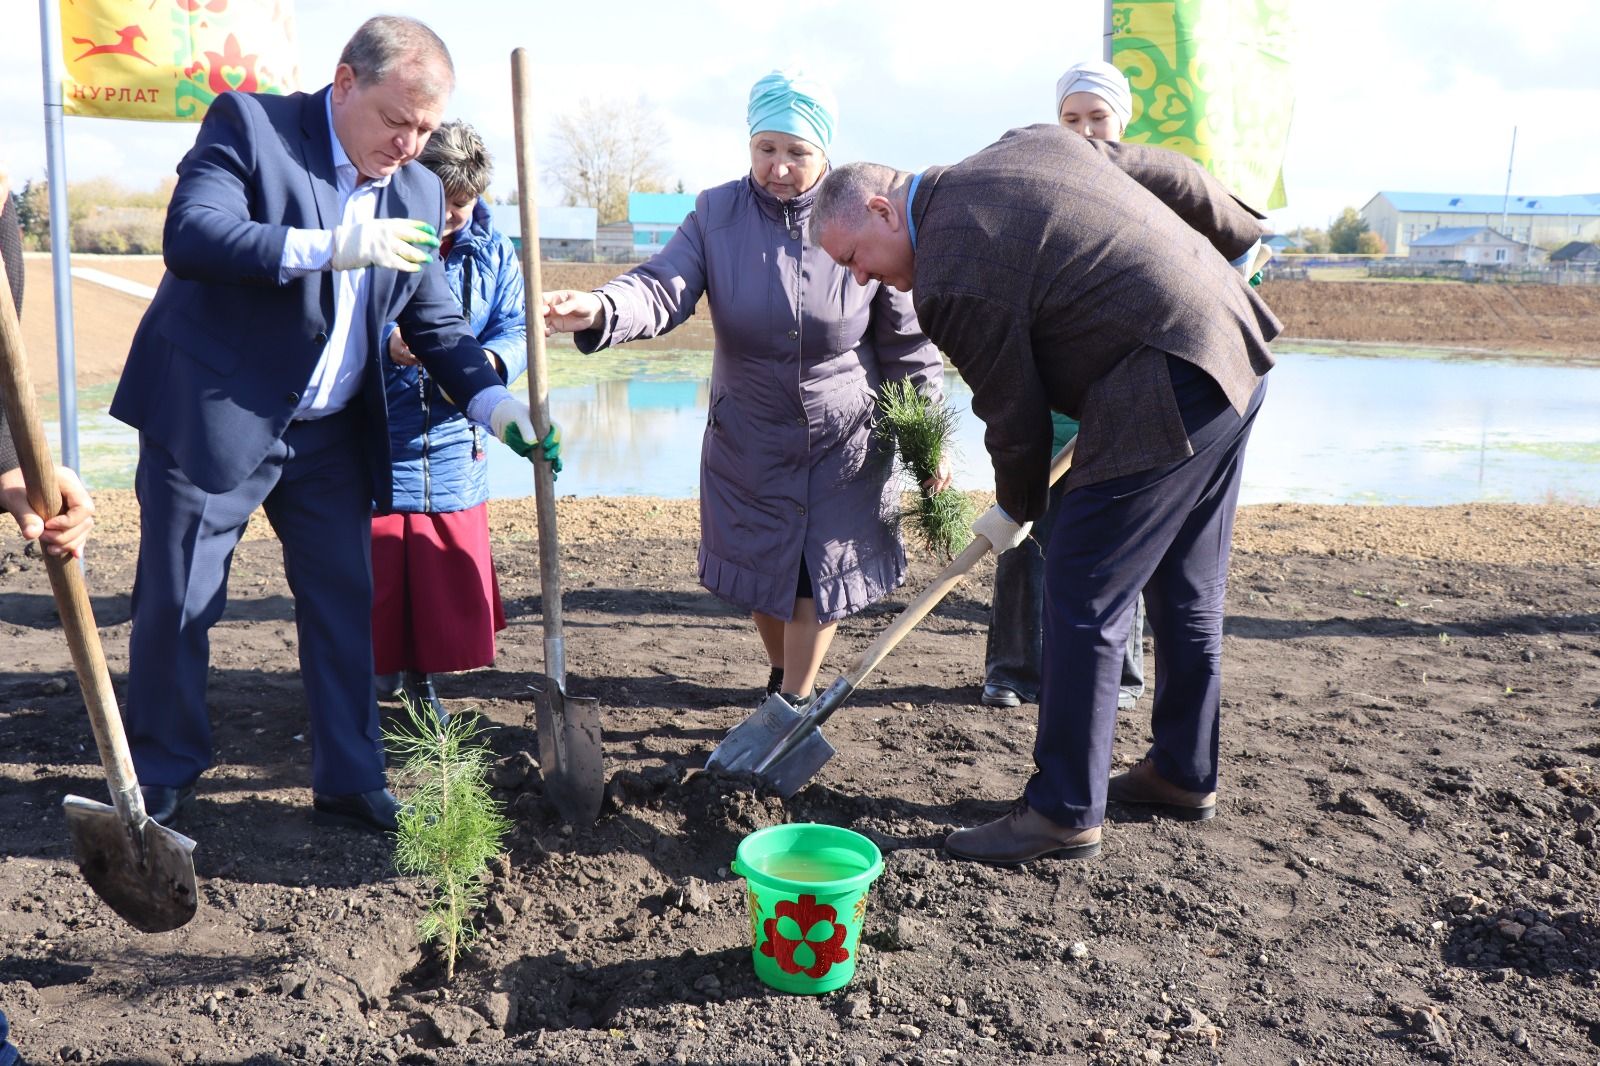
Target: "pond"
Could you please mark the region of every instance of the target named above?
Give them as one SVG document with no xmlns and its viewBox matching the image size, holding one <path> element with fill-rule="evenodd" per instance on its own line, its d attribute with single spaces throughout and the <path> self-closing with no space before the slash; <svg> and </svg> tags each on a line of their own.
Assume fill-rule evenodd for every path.
<svg viewBox="0 0 1600 1066">
<path fill-rule="evenodd" d="M 1483 501 L 1600 503 L 1600 369 L 1524 361 L 1498 361 L 1335 349 L 1321 353 L 1282 351 L 1247 456 L 1242 503 L 1283 502 L 1435 505 Z M 558 494 L 692 496 L 698 493 L 698 458 L 709 388 L 710 352 L 664 348 L 623 350 L 585 357 L 568 347 L 551 348 L 551 407 L 565 437 L 565 468 L 557 486 Z M 80 392 L 84 413 L 79 443 L 91 485 L 127 488 L 133 475 L 135 436 L 105 413 L 111 390 L 105 387 Z M 957 485 L 970 489 L 993 489 L 992 471 L 982 444 L 982 424 L 969 413 L 970 392 L 952 371 L 946 375 L 947 394 L 960 412 L 957 445 Z M 490 456 L 491 492 L 498 497 L 530 496 L 533 482 L 526 462 L 495 445 Z"/>
</svg>

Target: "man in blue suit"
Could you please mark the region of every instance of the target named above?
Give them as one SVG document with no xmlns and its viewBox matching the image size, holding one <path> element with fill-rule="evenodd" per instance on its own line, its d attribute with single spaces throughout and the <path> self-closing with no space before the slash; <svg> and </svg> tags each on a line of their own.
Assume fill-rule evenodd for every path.
<svg viewBox="0 0 1600 1066">
<path fill-rule="evenodd" d="M 205 695 L 210 629 L 223 612 L 231 556 L 252 511 L 262 505 L 281 542 L 295 610 L 310 729 L 315 820 L 393 831 L 398 804 L 386 787 L 377 705 L 372 684 L 370 513 L 390 500 L 387 418 L 379 353 L 383 323 L 398 322 L 413 352 L 470 417 L 514 445 L 534 438 L 526 405 L 510 395 L 463 318 L 432 251 L 446 209 L 441 184 L 414 160 L 440 121 L 455 80 L 444 42 L 419 21 L 382 15 L 363 24 L 344 49 L 332 84 L 317 93 L 280 96 L 225 92 L 214 101 L 179 172 L 164 231 L 165 276 L 138 329 L 110 412 L 141 432 L 136 487 L 141 507 L 141 545 L 134 592 L 126 729 L 149 815 L 162 824 L 174 818 L 213 759 Z"/>
</svg>

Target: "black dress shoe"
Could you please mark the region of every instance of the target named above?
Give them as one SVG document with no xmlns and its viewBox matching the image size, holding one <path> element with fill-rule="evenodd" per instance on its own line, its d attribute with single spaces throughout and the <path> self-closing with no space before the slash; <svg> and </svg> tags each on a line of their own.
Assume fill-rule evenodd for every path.
<svg viewBox="0 0 1600 1066">
<path fill-rule="evenodd" d="M 403 685 L 404 678 L 402 673 L 379 674 L 374 675 L 374 683 L 378 700 L 386 702 L 398 699 L 404 690 Z"/>
<path fill-rule="evenodd" d="M 986 683 L 982 689 L 981 700 L 982 704 L 986 706 L 1008 708 L 1020 706 L 1022 697 L 1014 690 L 1005 685 Z"/>
<path fill-rule="evenodd" d="M 155 785 L 140 785 L 140 792 L 147 816 L 160 825 L 168 828 L 193 798 L 195 788 L 191 785 L 183 788 Z"/>
<path fill-rule="evenodd" d="M 450 716 L 436 692 L 431 674 L 405 671 L 402 694 L 414 707 L 431 712 L 440 725 L 447 724 Z"/>
<path fill-rule="evenodd" d="M 398 828 L 398 817 L 403 807 L 388 788 L 363 793 L 344 795 L 332 795 L 314 794 L 313 820 L 316 824 L 344 826 L 375 832 L 396 832 Z"/>
</svg>

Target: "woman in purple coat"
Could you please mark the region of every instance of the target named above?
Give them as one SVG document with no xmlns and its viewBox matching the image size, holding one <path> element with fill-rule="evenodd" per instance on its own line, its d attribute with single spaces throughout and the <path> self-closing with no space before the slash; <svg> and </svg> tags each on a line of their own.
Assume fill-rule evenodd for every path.
<svg viewBox="0 0 1600 1066">
<path fill-rule="evenodd" d="M 700 580 L 714 594 L 751 612 L 771 667 L 767 691 L 808 698 L 838 621 L 882 597 L 904 579 L 905 555 L 898 533 L 899 492 L 892 479 L 892 453 L 872 434 L 876 393 L 883 380 L 910 378 L 925 395 L 941 395 L 943 360 L 919 329 L 909 295 L 875 283 L 861 287 L 812 240 L 806 226 L 815 186 L 824 174 L 834 125 L 832 94 L 813 78 L 776 71 L 757 81 L 749 96 L 750 174 L 702 192 L 672 240 L 654 258 L 592 292 L 555 291 L 544 294 L 546 329 L 573 332 L 582 352 L 666 333 L 690 317 L 702 295 L 708 299 L 716 334 L 707 425 L 702 442 Z M 943 470 L 932 491 L 950 480 Z"/>
</svg>

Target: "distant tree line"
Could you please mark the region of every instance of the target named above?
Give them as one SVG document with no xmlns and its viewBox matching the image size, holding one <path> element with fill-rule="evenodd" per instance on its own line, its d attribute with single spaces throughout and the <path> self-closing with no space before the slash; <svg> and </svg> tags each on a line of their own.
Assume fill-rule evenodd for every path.
<svg viewBox="0 0 1600 1066">
<path fill-rule="evenodd" d="M 72 252 L 126 254 L 159 254 L 165 210 L 176 182 L 175 176 L 164 179 L 153 191 L 130 190 L 109 177 L 68 184 L 68 211 Z M 18 220 L 24 236 L 25 247 L 32 250 L 49 250 L 51 227 L 48 181 L 28 181 L 18 192 Z"/>
<path fill-rule="evenodd" d="M 564 204 L 596 207 L 599 225 L 627 220 L 629 192 L 662 192 L 667 190 L 667 169 L 663 159 L 667 146 L 660 118 L 648 101 L 597 100 L 584 97 L 573 112 L 557 117 L 551 156 L 551 173 L 563 190 Z"/>
<path fill-rule="evenodd" d="M 1347 207 L 1324 230 L 1302 226 L 1290 231 L 1286 235 L 1297 243 L 1302 251 L 1308 254 L 1325 253 L 1379 255 L 1387 253 L 1388 248 L 1380 236 L 1373 232 L 1355 207 Z"/>
</svg>

